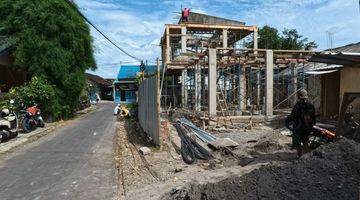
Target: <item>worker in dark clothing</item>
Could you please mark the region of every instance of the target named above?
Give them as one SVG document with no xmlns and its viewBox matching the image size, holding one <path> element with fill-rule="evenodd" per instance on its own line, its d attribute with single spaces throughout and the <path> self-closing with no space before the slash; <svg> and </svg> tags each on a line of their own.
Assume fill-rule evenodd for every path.
<svg viewBox="0 0 360 200">
<path fill-rule="evenodd" d="M 182 21 L 184 22 L 188 22 L 188 18 L 190 14 L 190 9 L 188 8 L 184 8 L 182 12 Z"/>
<path fill-rule="evenodd" d="M 297 149 L 297 152 L 299 157 L 308 151 L 308 147 L 309 133 L 313 131 L 313 126 L 316 122 L 315 109 L 313 104 L 308 101 L 308 95 L 306 90 L 302 89 L 297 93 L 298 102 L 294 106 L 292 111 L 290 115 L 288 116 L 287 121 L 287 126 L 292 123 L 292 127 L 291 129 L 293 133 L 292 138 L 293 142 L 293 146 Z"/>
</svg>

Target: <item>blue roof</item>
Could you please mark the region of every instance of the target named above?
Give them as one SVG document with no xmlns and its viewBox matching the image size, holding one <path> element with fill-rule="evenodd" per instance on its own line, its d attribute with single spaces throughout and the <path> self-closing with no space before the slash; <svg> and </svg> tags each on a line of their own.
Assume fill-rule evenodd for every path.
<svg viewBox="0 0 360 200">
<path fill-rule="evenodd" d="M 136 78 L 137 73 L 141 72 L 140 71 L 140 65 L 123 65 L 119 67 L 121 68 L 120 69 L 117 78 L 118 80 L 123 79 L 132 79 Z M 148 74 L 154 73 L 156 70 L 156 66 L 154 65 L 147 65 L 145 69 L 145 73 Z"/>
</svg>

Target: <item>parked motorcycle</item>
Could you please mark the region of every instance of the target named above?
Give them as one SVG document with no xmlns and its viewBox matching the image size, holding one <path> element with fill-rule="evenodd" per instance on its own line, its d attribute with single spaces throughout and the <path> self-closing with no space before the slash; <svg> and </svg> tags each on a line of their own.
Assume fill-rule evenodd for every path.
<svg viewBox="0 0 360 200">
<path fill-rule="evenodd" d="M 316 123 L 313 127 L 313 129 L 309 136 L 309 148 L 314 149 L 320 146 L 320 145 L 333 142 L 335 138 L 335 133 L 337 129 L 337 126 L 332 124 L 322 123 Z M 354 116 L 352 113 L 349 112 L 345 114 L 345 115 L 343 123 L 340 123 L 343 125 L 343 129 L 344 133 L 342 135 L 348 138 L 352 139 L 356 141 L 360 141 L 359 129 L 360 125 L 359 123 L 355 121 Z M 286 126 L 289 130 L 293 131 L 300 127 L 301 126 L 301 122 L 299 120 L 297 127 L 294 127 L 295 122 L 289 121 L 287 118 L 286 122 Z"/>
<path fill-rule="evenodd" d="M 308 144 L 311 149 L 315 149 L 316 148 L 323 144 L 333 142 L 335 138 L 335 132 L 333 132 L 337 129 L 331 125 L 327 124 L 317 123 L 312 127 L 312 130 L 309 135 L 309 142 Z M 288 129 L 293 132 L 301 127 L 301 120 L 300 120 L 296 123 L 287 118 L 285 124 Z M 295 124 L 297 124 L 296 128 Z"/>
<path fill-rule="evenodd" d="M 29 108 L 24 112 L 25 111 L 21 111 L 24 113 L 22 123 L 22 127 L 24 131 L 24 132 L 28 133 L 32 131 L 38 127 L 44 127 L 45 125 L 45 124 L 41 115 L 41 111 L 38 107 L 38 105 L 36 105 L 34 106 Z"/>
<path fill-rule="evenodd" d="M 18 133 L 18 120 L 17 116 L 12 110 L 8 108 L 5 108 L 0 111 L 0 143 L 11 139 L 17 137 Z M 10 102 L 11 105 L 15 103 L 14 102 L 12 99 Z"/>
<path fill-rule="evenodd" d="M 310 133 L 309 138 L 309 147 L 312 149 L 314 149 L 320 146 L 320 145 L 333 142 L 335 138 L 335 132 L 325 129 L 329 127 L 330 126 L 326 124 L 324 125 L 320 123 L 317 123 L 317 124 L 313 126 L 313 131 Z"/>
</svg>

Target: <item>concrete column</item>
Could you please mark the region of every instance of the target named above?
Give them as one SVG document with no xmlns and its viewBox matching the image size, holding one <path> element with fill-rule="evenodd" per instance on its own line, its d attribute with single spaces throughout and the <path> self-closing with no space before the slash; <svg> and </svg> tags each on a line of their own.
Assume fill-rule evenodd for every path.
<svg viewBox="0 0 360 200">
<path fill-rule="evenodd" d="M 273 59 L 273 51 L 271 50 L 266 50 L 266 96 L 266 107 L 265 113 L 267 117 L 269 117 L 273 116 L 273 70 L 274 66 Z"/>
<path fill-rule="evenodd" d="M 205 85 L 206 80 L 205 71 L 206 71 L 204 68 L 203 73 L 205 73 L 201 75 L 201 98 L 203 103 L 207 102 L 206 101 L 207 96 L 206 95 L 206 86 L 205 88 L 206 83 Z"/>
<path fill-rule="evenodd" d="M 209 116 L 213 116 L 217 115 L 217 109 L 216 111 L 217 103 L 216 95 L 217 91 L 217 83 L 216 85 L 217 77 L 217 64 L 216 53 L 216 49 L 211 49 L 210 47 L 209 52 L 209 58 L 208 77 L 208 108 Z"/>
<path fill-rule="evenodd" d="M 175 87 L 176 83 L 175 85 L 176 81 L 176 76 L 174 75 L 172 75 L 172 87 L 171 85 L 172 91 L 173 101 L 174 105 L 173 105 L 174 107 L 178 106 L 178 103 L 176 93 Z"/>
<path fill-rule="evenodd" d="M 166 43 L 165 58 L 165 63 L 170 62 L 171 47 L 170 44 L 170 30 L 168 26 L 166 26 Z"/>
<path fill-rule="evenodd" d="M 227 29 L 223 29 L 222 37 L 223 39 L 223 48 L 228 48 L 228 30 Z"/>
<path fill-rule="evenodd" d="M 256 101 L 257 105 L 257 109 L 260 110 L 260 106 L 261 94 L 261 70 L 259 66 L 259 70 L 258 70 L 256 78 L 257 78 L 257 103 Z"/>
<path fill-rule="evenodd" d="M 187 108 L 188 97 L 187 84 L 187 70 L 185 69 L 183 70 L 182 71 L 182 85 L 181 89 L 182 99 L 182 106 L 183 108 Z"/>
<path fill-rule="evenodd" d="M 258 49 L 258 30 L 256 30 L 258 29 L 254 30 L 253 35 L 253 43 L 254 41 L 253 46 L 254 49 Z M 256 51 L 255 53 L 257 53 Z"/>
<path fill-rule="evenodd" d="M 224 72 L 223 75 L 223 95 L 224 95 L 223 97 L 226 102 L 228 97 L 227 91 L 227 89 L 228 77 L 227 79 L 228 75 L 226 72 L 223 71 L 227 71 L 225 70 L 222 71 Z"/>
<path fill-rule="evenodd" d="M 182 26 L 181 29 L 181 51 L 182 53 L 186 53 L 187 41 L 187 37 L 186 33 L 187 35 L 187 30 L 186 26 Z"/>
<path fill-rule="evenodd" d="M 297 90 L 297 70 L 296 63 L 290 63 L 291 76 L 291 80 L 290 91 L 289 90 L 290 94 L 289 95 L 293 94 L 293 96 L 290 98 L 291 106 L 294 106 L 296 104 L 297 98 L 296 94 L 294 96 L 294 94 Z"/>
<path fill-rule="evenodd" d="M 246 94 L 246 78 L 245 71 L 246 73 L 245 66 L 239 66 L 238 76 L 239 78 L 239 85 L 238 89 L 239 99 L 239 110 L 242 112 L 246 110 L 246 101 L 247 103 Z"/>
<path fill-rule="evenodd" d="M 201 69 L 199 64 L 196 64 L 195 67 L 195 71 L 194 69 L 195 75 L 195 110 L 197 111 L 201 111 Z"/>
<path fill-rule="evenodd" d="M 252 81 L 254 77 L 253 76 L 253 69 L 250 64 L 249 66 L 246 67 L 249 69 L 248 81 L 249 79 L 248 83 L 249 93 L 247 95 L 247 106 L 249 106 L 253 107 L 254 101 L 254 95 L 252 91 L 254 90 L 253 85 L 253 81 Z"/>
</svg>

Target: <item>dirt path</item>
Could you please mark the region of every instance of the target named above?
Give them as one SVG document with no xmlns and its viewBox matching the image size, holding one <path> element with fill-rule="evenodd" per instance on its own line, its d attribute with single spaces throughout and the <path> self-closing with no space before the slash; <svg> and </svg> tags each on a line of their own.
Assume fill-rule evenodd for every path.
<svg viewBox="0 0 360 200">
<path fill-rule="evenodd" d="M 142 185 L 147 182 L 147 184 L 159 181 L 159 178 L 155 171 L 152 170 L 150 165 L 145 157 L 138 151 L 142 144 L 146 143 L 145 142 L 142 137 L 134 137 L 135 131 L 130 130 L 136 127 L 129 127 L 131 122 L 120 121 L 116 123 L 117 129 L 117 139 L 116 137 L 117 148 L 116 152 L 117 152 L 116 160 L 118 172 L 119 176 L 118 181 L 120 185 L 120 191 L 121 196 L 125 199 L 128 192 L 129 191 Z"/>
</svg>

